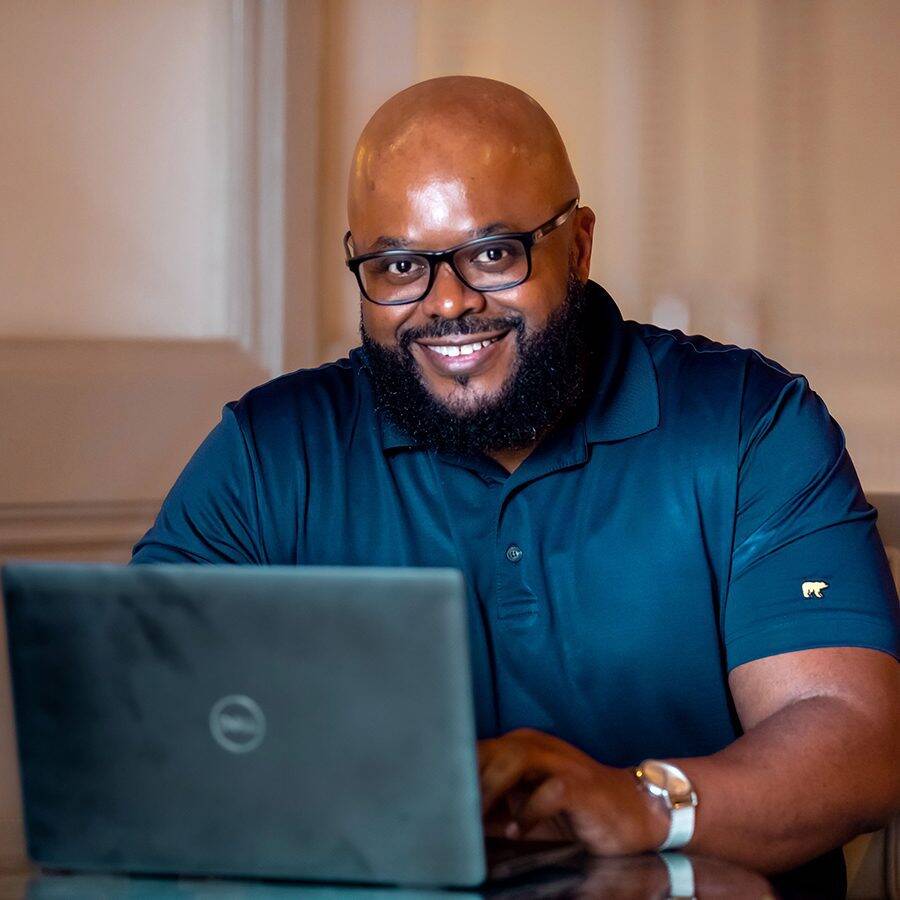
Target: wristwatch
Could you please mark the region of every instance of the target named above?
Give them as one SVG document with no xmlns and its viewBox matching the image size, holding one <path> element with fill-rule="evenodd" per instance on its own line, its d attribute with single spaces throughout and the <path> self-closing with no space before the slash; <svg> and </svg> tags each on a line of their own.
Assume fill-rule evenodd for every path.
<svg viewBox="0 0 900 900">
<path fill-rule="evenodd" d="M 695 821 L 695 809 L 698 803 L 698 799 L 690 781 L 684 772 L 671 764 L 657 759 L 645 759 L 633 771 L 640 785 L 652 795 L 663 799 L 670 812 L 670 827 L 667 837 L 658 849 L 665 850 L 683 847 L 689 842 L 693 834 Z"/>
</svg>

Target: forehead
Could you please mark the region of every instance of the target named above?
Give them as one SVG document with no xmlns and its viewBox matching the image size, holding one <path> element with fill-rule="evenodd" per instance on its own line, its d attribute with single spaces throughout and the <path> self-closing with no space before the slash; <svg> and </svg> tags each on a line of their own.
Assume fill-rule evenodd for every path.
<svg viewBox="0 0 900 900">
<path fill-rule="evenodd" d="M 349 222 L 357 249 L 368 249 L 380 237 L 400 238 L 406 245 L 439 246 L 461 240 L 490 224 L 501 224 L 512 230 L 530 230 L 554 213 L 560 199 L 553 196 L 551 166 L 530 149 L 512 142 L 493 141 L 486 137 L 465 141 L 442 141 L 434 134 L 358 150 L 350 180 Z"/>
</svg>

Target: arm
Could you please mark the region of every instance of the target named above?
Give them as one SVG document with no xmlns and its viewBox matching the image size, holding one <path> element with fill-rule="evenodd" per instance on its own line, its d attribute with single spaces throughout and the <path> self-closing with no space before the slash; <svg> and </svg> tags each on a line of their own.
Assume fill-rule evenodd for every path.
<svg viewBox="0 0 900 900">
<path fill-rule="evenodd" d="M 221 419 L 195 451 L 166 497 L 153 525 L 134 547 L 130 564 L 162 563 L 261 564 L 267 562 L 261 545 L 256 509 L 256 493 L 253 466 L 239 418 L 239 403 L 231 402 L 223 407 Z"/>
<path fill-rule="evenodd" d="M 772 872 L 789 868 L 843 843 L 855 835 L 884 825 L 900 808 L 900 666 L 887 654 L 860 648 L 825 648 L 784 654 L 747 663 L 732 671 L 729 683 L 745 734 L 721 752 L 705 758 L 673 760 L 692 780 L 700 798 L 691 849 Z"/>
<path fill-rule="evenodd" d="M 897 763 L 900 728 L 897 663 L 885 653 L 857 648 L 828 648 L 789 653 L 744 664 L 732 673 L 731 685 L 746 734 L 712 756 L 671 761 L 686 771 L 699 796 L 695 834 L 687 850 L 726 859 L 766 872 L 786 870 L 846 841 L 856 833 L 878 827 L 900 808 L 900 774 Z M 669 816 L 662 803 L 639 788 L 631 770 L 604 766 L 557 738 L 525 729 L 479 744 L 484 811 L 495 811 L 501 796 L 511 801 L 511 812 L 505 815 L 508 836 L 547 836 L 547 826 L 562 821 L 589 850 L 602 856 L 654 851 L 666 837 Z"/>
</svg>

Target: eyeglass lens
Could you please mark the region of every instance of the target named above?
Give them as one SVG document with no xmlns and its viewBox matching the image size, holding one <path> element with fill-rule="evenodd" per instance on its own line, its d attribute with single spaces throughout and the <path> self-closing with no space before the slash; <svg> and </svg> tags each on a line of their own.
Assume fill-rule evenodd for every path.
<svg viewBox="0 0 900 900">
<path fill-rule="evenodd" d="M 499 238 L 473 247 L 462 247 L 453 256 L 454 267 L 470 287 L 476 290 L 497 290 L 520 283 L 527 275 L 528 265 L 526 248 L 520 240 L 511 238 Z M 428 257 L 410 253 L 376 257 L 360 263 L 359 274 L 367 294 L 373 301 L 385 303 L 410 301 L 421 297 L 426 292 L 430 278 L 430 263 Z"/>
</svg>

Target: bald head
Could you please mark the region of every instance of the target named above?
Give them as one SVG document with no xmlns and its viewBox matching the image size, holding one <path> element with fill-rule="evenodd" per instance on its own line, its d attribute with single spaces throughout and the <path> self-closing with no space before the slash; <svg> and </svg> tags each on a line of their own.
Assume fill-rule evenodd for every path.
<svg viewBox="0 0 900 900">
<path fill-rule="evenodd" d="M 428 80 L 410 87 L 390 98 L 377 110 L 363 130 L 354 153 L 348 188 L 348 215 L 356 252 L 368 249 L 368 242 L 386 230 L 396 231 L 401 222 L 424 232 L 451 221 L 465 228 L 466 212 L 482 211 L 490 219 L 519 217 L 522 228 L 532 227 L 578 194 L 578 186 L 564 145 L 555 124 L 535 100 L 511 85 L 485 78 L 456 76 Z M 417 234 L 411 233 L 406 236 L 415 242 Z"/>
</svg>

